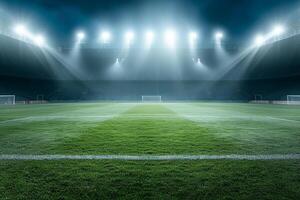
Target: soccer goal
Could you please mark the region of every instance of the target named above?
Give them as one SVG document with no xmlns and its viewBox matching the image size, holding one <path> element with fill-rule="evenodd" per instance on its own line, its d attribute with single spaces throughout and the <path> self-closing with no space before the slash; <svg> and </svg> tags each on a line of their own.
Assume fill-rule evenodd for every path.
<svg viewBox="0 0 300 200">
<path fill-rule="evenodd" d="M 15 103 L 15 95 L 0 95 L 0 105 L 14 105 Z"/>
<path fill-rule="evenodd" d="M 162 101 L 161 96 L 142 96 L 142 102 L 161 102 Z"/>
<path fill-rule="evenodd" d="M 287 104 L 289 104 L 300 105 L 300 95 L 287 95 Z"/>
</svg>

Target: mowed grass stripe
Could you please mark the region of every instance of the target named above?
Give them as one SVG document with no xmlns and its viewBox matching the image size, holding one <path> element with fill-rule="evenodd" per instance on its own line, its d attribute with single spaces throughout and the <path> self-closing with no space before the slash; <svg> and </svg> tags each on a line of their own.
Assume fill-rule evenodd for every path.
<svg viewBox="0 0 300 200">
<path fill-rule="evenodd" d="M 101 123 L 97 126 L 90 128 L 86 133 L 65 141 L 63 144 L 57 147 L 58 153 L 63 151 L 63 154 L 121 154 L 138 155 L 145 154 L 149 155 L 160 154 L 188 154 L 225 154 L 234 153 L 239 150 L 239 147 L 234 145 L 231 141 L 225 138 L 219 138 L 215 135 L 211 134 L 207 128 L 183 118 L 164 106 L 164 104 L 136 104 L 138 105 L 119 116 Z M 165 118 L 160 116 L 154 117 L 158 114 L 167 114 L 174 117 Z M 137 115 L 151 115 L 151 113 L 155 113 L 151 118 L 139 117 Z M 129 117 L 133 115 L 134 117 Z"/>
<path fill-rule="evenodd" d="M 223 121 L 214 120 L 212 116 L 221 117 L 230 115 L 232 109 L 239 110 L 240 106 L 250 107 L 246 105 L 240 105 L 230 104 L 230 109 L 226 110 L 227 104 L 223 107 L 217 104 L 212 110 L 203 103 L 203 107 L 183 104 L 107 104 L 106 106 L 95 104 L 84 109 L 77 109 L 73 112 L 68 110 L 65 116 L 70 116 L 70 120 L 56 119 L 46 120 L 12 124 L 8 126 L 0 126 L 0 154 L 52 154 L 75 155 L 177 155 L 214 155 L 247 154 L 253 155 L 260 154 L 287 154 L 300 153 L 299 138 L 300 134 L 298 125 L 292 126 L 293 123 L 271 123 L 249 120 L 245 112 L 245 118 Z M 98 115 L 110 114 L 120 113 L 117 117 L 103 121 L 99 119 L 90 119 L 81 114 Z M 190 120 L 184 117 L 185 112 L 198 115 L 202 118 L 208 115 L 213 119 L 209 121 Z M 76 120 L 71 119 L 74 112 Z M 76 109 L 81 106 L 75 104 Z"/>
<path fill-rule="evenodd" d="M 272 155 L 134 155 L 77 155 L 0 155 L 0 160 L 133 160 L 148 161 L 155 160 L 159 161 L 178 160 L 300 160 L 300 154 L 276 154 Z"/>
<path fill-rule="evenodd" d="M 57 161 L 53 160 L 37 161 L 20 161 L 9 160 L 0 162 L 0 199 L 131 199 L 234 199 L 238 200 L 251 199 L 293 199 L 298 200 L 300 193 L 299 189 L 300 185 L 300 160 L 285 160 L 251 161 L 242 160 L 238 161 L 227 160 L 187 161 L 135 161 L 113 160 L 61 160 Z"/>
<path fill-rule="evenodd" d="M 21 109 L 23 115 L 26 109 L 27 116 L 25 121 L 14 121 L 0 125 L 0 154 L 9 153 L 28 153 L 35 154 L 56 153 L 56 147 L 62 142 L 71 138 L 77 137 L 79 135 L 87 133 L 90 128 L 98 125 L 103 121 L 112 118 L 134 106 L 133 104 L 121 103 L 116 103 L 78 104 L 67 104 L 68 109 L 65 110 L 59 105 L 44 106 L 50 109 L 48 111 L 48 118 L 44 116 L 32 116 L 30 111 L 32 106 L 26 107 L 20 106 L 5 108 L 8 109 Z M 60 106 L 60 111 L 56 114 L 64 114 L 67 118 L 63 119 L 59 118 L 58 119 L 52 118 L 53 113 L 52 106 L 56 111 L 56 106 Z M 95 115 L 96 119 L 92 117 L 85 117 L 84 114 Z M 106 118 L 101 117 L 108 114 L 111 114 Z M 13 113 L 14 118 L 18 116 L 17 114 Z M 70 109 L 69 107 L 74 108 L 74 110 Z M 100 118 L 96 116 L 100 114 Z M 43 112 L 47 113 L 45 109 Z"/>
<path fill-rule="evenodd" d="M 29 118 L 33 117 L 48 116 L 68 116 L 76 118 L 93 115 L 115 115 L 124 112 L 135 105 L 131 103 L 66 103 L 64 104 L 53 104 L 31 105 L 21 105 L 2 107 L 0 110 L 0 122 L 3 122 L 11 120 L 20 120 Z"/>
<path fill-rule="evenodd" d="M 47 121 L 63 120 L 68 121 L 82 121 L 86 120 L 90 121 L 93 120 L 97 120 L 97 121 L 109 119 L 114 117 L 118 115 L 101 115 L 103 116 L 96 115 L 92 116 L 94 115 L 73 116 L 61 115 L 49 115 L 47 116 L 39 116 L 20 118 L 12 119 L 10 120 L 0 121 L 0 125 L 13 125 L 17 123 L 28 123 L 38 121 L 36 122 Z"/>
</svg>

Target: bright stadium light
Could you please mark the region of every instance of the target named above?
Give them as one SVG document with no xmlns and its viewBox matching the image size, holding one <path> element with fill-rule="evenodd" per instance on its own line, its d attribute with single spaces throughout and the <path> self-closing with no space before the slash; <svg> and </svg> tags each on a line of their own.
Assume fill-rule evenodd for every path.
<svg viewBox="0 0 300 200">
<path fill-rule="evenodd" d="M 198 34 L 195 32 L 190 32 L 189 35 L 189 43 L 191 48 L 194 48 L 195 46 L 196 41 L 198 38 Z"/>
<path fill-rule="evenodd" d="M 254 42 L 255 42 L 255 46 L 260 47 L 258 46 L 262 46 L 265 42 L 265 38 L 261 35 L 257 35 Z"/>
<path fill-rule="evenodd" d="M 273 36 L 277 36 L 281 35 L 285 32 L 285 28 L 281 25 L 276 25 L 273 29 L 272 34 Z"/>
<path fill-rule="evenodd" d="M 85 38 L 86 36 L 84 32 L 82 31 L 78 31 L 76 34 L 76 38 L 78 42 L 82 42 Z"/>
<path fill-rule="evenodd" d="M 173 48 L 175 45 L 176 38 L 176 34 L 175 31 L 171 30 L 167 30 L 166 32 L 165 30 L 164 37 L 165 43 L 168 47 Z"/>
<path fill-rule="evenodd" d="M 38 35 L 34 37 L 33 40 L 36 45 L 40 46 L 44 46 L 46 41 L 44 37 L 45 36 L 39 35 Z"/>
<path fill-rule="evenodd" d="M 189 36 L 190 41 L 194 41 L 198 38 L 198 34 L 195 32 L 191 32 L 190 31 Z"/>
<path fill-rule="evenodd" d="M 150 47 L 153 42 L 154 38 L 154 33 L 151 31 L 147 31 L 145 35 L 146 43 L 147 47 Z"/>
<path fill-rule="evenodd" d="M 15 26 L 14 29 L 15 33 L 20 36 L 26 36 L 28 33 L 28 31 L 25 25 L 21 24 L 19 24 Z"/>
<path fill-rule="evenodd" d="M 110 32 L 106 31 L 103 31 L 100 35 L 100 41 L 103 43 L 109 43 L 111 40 L 111 36 Z"/>
<path fill-rule="evenodd" d="M 218 41 L 220 41 L 222 38 L 223 40 L 224 34 L 221 32 L 219 31 L 215 33 L 215 39 Z"/>
<path fill-rule="evenodd" d="M 134 33 L 131 31 L 129 31 L 125 33 L 125 41 L 127 45 L 130 45 L 132 42 L 134 38 Z"/>
</svg>

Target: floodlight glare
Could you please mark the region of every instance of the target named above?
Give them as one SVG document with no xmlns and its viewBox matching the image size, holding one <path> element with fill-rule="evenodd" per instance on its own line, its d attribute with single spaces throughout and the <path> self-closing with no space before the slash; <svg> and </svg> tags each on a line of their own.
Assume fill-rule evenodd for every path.
<svg viewBox="0 0 300 200">
<path fill-rule="evenodd" d="M 224 34 L 223 33 L 219 31 L 220 32 L 216 32 L 215 35 L 215 39 L 217 40 L 221 40 L 224 36 Z"/>
<path fill-rule="evenodd" d="M 134 37 L 134 33 L 132 31 L 128 31 L 127 33 L 126 31 L 125 38 L 127 42 L 131 42 L 132 41 Z"/>
<path fill-rule="evenodd" d="M 109 43 L 111 39 L 111 35 L 110 32 L 106 31 L 105 31 L 101 33 L 100 38 L 101 42 L 104 43 Z"/>
<path fill-rule="evenodd" d="M 148 31 L 147 33 L 146 31 L 146 38 L 148 41 L 152 41 L 154 37 L 154 33 L 152 31 Z"/>
<path fill-rule="evenodd" d="M 45 38 L 41 35 L 37 35 L 37 36 L 33 38 L 34 43 L 39 46 L 44 46 L 45 44 Z"/>
<path fill-rule="evenodd" d="M 261 35 L 257 35 L 255 39 L 255 46 L 259 46 L 258 47 L 264 44 L 265 42 L 265 38 Z"/>
<path fill-rule="evenodd" d="M 194 48 L 195 46 L 196 41 L 198 38 L 198 36 L 196 32 L 190 32 L 189 35 L 189 43 L 191 48 Z"/>
<path fill-rule="evenodd" d="M 167 30 L 166 32 L 165 30 L 164 38 L 165 42 L 168 47 L 174 47 L 175 45 L 176 35 L 175 31 L 171 30 Z"/>
<path fill-rule="evenodd" d="M 284 33 L 285 32 L 285 28 L 284 27 L 280 25 L 277 25 L 273 28 L 272 35 L 277 36 L 278 36 Z"/>
<path fill-rule="evenodd" d="M 28 32 L 26 26 L 21 24 L 19 24 L 15 26 L 14 29 L 15 33 L 19 35 L 20 36 L 26 36 Z"/>
<path fill-rule="evenodd" d="M 83 31 L 79 31 L 78 33 L 77 31 L 76 37 L 78 42 L 80 42 L 86 38 L 84 37 L 86 37 L 84 32 Z"/>
<path fill-rule="evenodd" d="M 151 45 L 154 39 L 154 33 L 151 31 L 147 31 L 145 36 L 146 38 L 145 37 L 146 41 L 146 45 L 149 46 Z"/>
<path fill-rule="evenodd" d="M 191 32 L 190 31 L 189 36 L 190 41 L 195 41 L 198 37 L 197 33 L 195 32 Z"/>
</svg>

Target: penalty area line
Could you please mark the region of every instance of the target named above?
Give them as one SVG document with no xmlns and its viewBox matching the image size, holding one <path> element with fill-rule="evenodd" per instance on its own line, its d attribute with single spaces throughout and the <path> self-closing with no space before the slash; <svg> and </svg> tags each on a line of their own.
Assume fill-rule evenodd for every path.
<svg viewBox="0 0 300 200">
<path fill-rule="evenodd" d="M 10 154 L 0 154 L 0 160 L 133 160 L 148 161 L 155 160 L 159 161 L 170 160 L 300 160 L 300 154 L 281 154 L 259 155 L 239 155 L 235 154 L 229 155 L 32 155 Z"/>
</svg>

